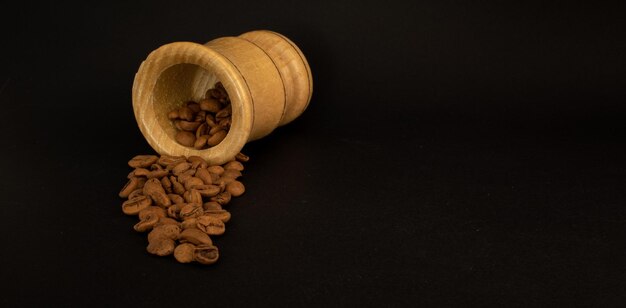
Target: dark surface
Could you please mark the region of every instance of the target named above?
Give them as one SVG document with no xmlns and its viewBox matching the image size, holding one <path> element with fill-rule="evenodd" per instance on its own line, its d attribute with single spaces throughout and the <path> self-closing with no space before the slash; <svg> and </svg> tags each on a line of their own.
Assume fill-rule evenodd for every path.
<svg viewBox="0 0 626 308">
<path fill-rule="evenodd" d="M 174 2 L 166 3 L 64 6 L 35 6 L 1 10 L 0 115 L 0 185 L 2 306 L 41 304 L 53 305 L 142 306 L 235 304 L 293 306 L 309 305 L 474 306 L 564 306 L 621 306 L 625 305 L 626 173 L 625 119 L 626 53 L 623 7 L 505 5 L 440 2 L 411 4 L 381 3 L 322 3 L 305 5 L 289 2 Z M 125 162 L 134 155 L 151 151 L 137 128 L 131 108 L 130 92 L 135 71 L 150 51 L 172 41 L 204 41 L 255 29 L 272 29 L 294 40 L 307 56 L 313 70 L 315 89 L 311 106 L 298 120 L 243 149 L 252 159 L 243 175 L 248 192 L 229 206 L 233 216 L 225 235 L 215 240 L 222 256 L 215 266 L 180 265 L 171 258 L 153 257 L 145 252 L 146 236 L 131 230 L 136 218 L 122 215 L 117 195 L 129 170 Z"/>
</svg>

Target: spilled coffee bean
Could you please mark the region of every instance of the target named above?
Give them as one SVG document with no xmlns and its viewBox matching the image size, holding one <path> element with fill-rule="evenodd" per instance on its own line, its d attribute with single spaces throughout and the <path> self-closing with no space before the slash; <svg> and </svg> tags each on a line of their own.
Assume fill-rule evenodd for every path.
<svg viewBox="0 0 626 308">
<path fill-rule="evenodd" d="M 185 157 L 145 155 L 134 156 L 127 164 L 134 169 L 128 176 L 128 182 L 120 191 L 119 196 L 126 199 L 122 205 L 122 213 L 129 215 L 138 215 L 139 221 L 132 227 L 138 232 L 147 232 L 148 245 L 146 249 L 149 253 L 161 256 L 174 255 L 175 259 L 181 263 L 197 262 L 201 264 L 213 264 L 219 259 L 219 253 L 210 236 L 218 236 L 224 234 L 226 223 L 231 219 L 231 213 L 222 208 L 231 203 L 232 199 L 245 193 L 245 187 L 238 179 L 244 169 L 243 163 L 250 159 L 240 152 L 230 161 L 222 165 L 210 165 L 203 158 L 196 156 Z M 197 104 L 189 104 L 178 110 L 172 111 L 167 117 L 187 120 L 194 117 L 200 112 L 219 112 L 224 110 L 221 104 L 227 102 L 227 94 L 217 88 L 209 91 L 213 99 L 204 100 Z M 224 111 L 221 115 L 228 113 Z"/>
</svg>

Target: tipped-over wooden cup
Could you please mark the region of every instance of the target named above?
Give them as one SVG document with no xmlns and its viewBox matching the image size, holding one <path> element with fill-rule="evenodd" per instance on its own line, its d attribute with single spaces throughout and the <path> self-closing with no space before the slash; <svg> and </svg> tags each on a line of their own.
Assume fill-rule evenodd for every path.
<svg viewBox="0 0 626 308">
<path fill-rule="evenodd" d="M 306 109 L 312 94 L 312 75 L 306 59 L 298 47 L 286 37 L 276 32 L 262 30 L 248 32 L 236 37 L 223 37 L 210 41 L 204 45 L 190 42 L 177 42 L 164 45 L 155 50 L 144 60 L 135 76 L 132 93 L 134 113 L 140 129 L 147 141 L 159 154 L 192 156 L 197 155 L 214 164 L 221 164 L 233 158 L 247 142 L 261 138 L 272 132 L 276 127 L 284 125 L 298 117 Z M 232 107 L 231 126 L 226 138 L 218 145 L 202 150 L 198 150 L 178 144 L 174 138 L 177 130 L 166 114 L 189 100 L 200 101 L 218 80 L 222 83 L 230 98 Z"/>
</svg>

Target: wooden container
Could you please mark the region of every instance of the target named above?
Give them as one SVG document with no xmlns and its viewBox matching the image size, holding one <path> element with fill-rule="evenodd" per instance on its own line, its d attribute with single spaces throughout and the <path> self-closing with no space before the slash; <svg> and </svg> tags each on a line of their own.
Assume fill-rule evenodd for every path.
<svg viewBox="0 0 626 308">
<path fill-rule="evenodd" d="M 232 159 L 247 142 L 261 138 L 272 132 L 276 127 L 284 125 L 295 119 L 306 109 L 312 94 L 312 78 L 310 68 L 303 54 L 293 42 L 279 33 L 262 30 L 248 32 L 236 37 L 224 37 L 215 39 L 203 45 L 190 42 L 176 42 L 164 45 L 153 51 L 141 65 L 135 76 L 132 93 L 134 113 L 140 130 L 150 145 L 160 154 L 193 156 L 201 156 L 211 163 L 220 164 Z M 232 111 L 232 122 L 228 134 L 220 144 L 204 150 L 198 150 L 178 144 L 175 140 L 176 129 L 167 116 L 168 112 L 190 100 L 199 101 L 217 81 L 222 82 L 231 99 Z"/>
</svg>

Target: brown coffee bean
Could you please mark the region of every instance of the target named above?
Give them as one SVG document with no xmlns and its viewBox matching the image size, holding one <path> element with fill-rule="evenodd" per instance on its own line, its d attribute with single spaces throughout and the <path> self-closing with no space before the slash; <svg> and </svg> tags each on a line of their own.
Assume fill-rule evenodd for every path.
<svg viewBox="0 0 626 308">
<path fill-rule="evenodd" d="M 145 196 L 139 196 L 128 200 L 122 203 L 122 210 L 124 214 L 129 215 L 136 215 L 142 210 L 148 207 L 152 204 L 152 200 L 149 197 Z"/>
<path fill-rule="evenodd" d="M 222 210 L 222 208 L 220 204 L 216 202 L 212 201 L 210 201 L 203 204 L 203 209 L 206 211 L 218 210 Z"/>
<path fill-rule="evenodd" d="M 195 149 L 199 150 L 205 147 L 207 143 L 208 138 L 207 135 L 202 135 L 199 137 L 197 137 L 195 142 L 193 146 Z"/>
<path fill-rule="evenodd" d="M 209 127 L 212 127 L 210 128 L 217 126 L 216 120 L 215 119 L 213 115 L 209 114 L 206 115 L 205 120 Z"/>
<path fill-rule="evenodd" d="M 231 119 L 229 118 L 220 118 L 219 123 L 218 121 L 218 126 L 222 128 L 223 130 L 228 131 L 231 125 Z"/>
<path fill-rule="evenodd" d="M 155 227 L 163 225 L 174 225 L 178 226 L 179 224 L 180 223 L 176 220 L 169 217 L 161 217 L 157 223 L 154 227 Z"/>
<path fill-rule="evenodd" d="M 232 177 L 227 176 L 225 177 L 220 177 L 220 178 L 217 182 L 218 185 L 226 187 L 229 183 L 236 181 L 236 179 Z"/>
<path fill-rule="evenodd" d="M 180 225 L 183 230 L 191 228 L 196 228 L 197 230 L 196 222 L 197 224 L 196 218 L 190 218 L 183 220 L 180 224 Z"/>
<path fill-rule="evenodd" d="M 150 230 L 156 225 L 160 218 L 156 213 L 151 212 L 147 214 L 138 222 L 138 223 L 133 226 L 134 230 L 138 232 L 145 232 Z"/>
<path fill-rule="evenodd" d="M 146 177 L 149 175 L 151 171 L 147 169 L 143 168 L 137 168 L 132 171 L 134 172 L 131 172 L 132 175 L 138 177 L 142 177 L 140 176 Z"/>
<path fill-rule="evenodd" d="M 200 168 L 205 169 L 207 166 L 208 168 L 208 163 L 202 158 L 198 156 L 190 156 L 189 161 L 192 165 L 192 169 L 196 170 Z"/>
<path fill-rule="evenodd" d="M 183 197 L 179 195 L 175 194 L 168 194 L 168 196 L 174 205 L 175 204 L 180 204 L 185 203 L 185 201 Z"/>
<path fill-rule="evenodd" d="M 195 122 L 180 120 L 182 121 L 178 121 L 178 127 L 182 130 L 190 132 L 195 132 L 201 124 L 201 122 Z"/>
<path fill-rule="evenodd" d="M 179 117 L 178 111 L 177 110 L 173 110 L 168 113 L 168 119 L 173 120 L 178 119 Z"/>
<path fill-rule="evenodd" d="M 196 113 L 194 118 L 194 122 L 199 122 L 201 123 L 205 121 L 206 113 L 207 112 L 202 110 Z"/>
<path fill-rule="evenodd" d="M 183 184 L 184 186 L 184 182 L 190 178 L 194 176 L 195 172 L 195 170 L 191 169 L 189 169 L 178 176 L 178 182 Z"/>
<path fill-rule="evenodd" d="M 197 203 L 202 204 L 202 197 L 199 191 L 194 189 L 190 189 L 192 190 L 186 191 L 183 195 L 183 197 L 187 203 Z"/>
<path fill-rule="evenodd" d="M 247 162 L 249 161 L 249 157 L 246 155 L 240 152 L 241 153 L 236 154 L 235 159 L 241 162 Z"/>
<path fill-rule="evenodd" d="M 225 226 L 222 220 L 209 215 L 205 215 L 196 218 L 196 224 L 197 228 L 209 235 L 222 235 L 225 231 Z"/>
<path fill-rule="evenodd" d="M 222 209 L 216 209 L 214 210 L 205 210 L 205 212 L 203 216 L 209 216 L 220 220 L 225 223 L 229 221 L 231 217 L 231 213 L 227 211 Z"/>
<path fill-rule="evenodd" d="M 185 103 L 186 107 L 192 110 L 193 113 L 196 113 L 200 111 L 200 106 L 194 101 L 189 101 Z"/>
<path fill-rule="evenodd" d="M 161 181 L 161 184 L 164 189 L 166 193 L 171 194 L 173 190 L 172 189 L 172 184 L 168 177 L 167 176 L 163 176 L 160 181 Z"/>
<path fill-rule="evenodd" d="M 229 192 L 225 191 L 224 191 L 215 196 L 210 198 L 211 201 L 219 202 L 218 203 L 223 206 L 229 203 L 231 199 L 231 195 Z"/>
<path fill-rule="evenodd" d="M 206 245 L 198 245 L 194 250 L 194 260 L 199 263 L 207 265 L 215 263 L 219 257 L 219 253 L 218 248 L 210 244 Z"/>
<path fill-rule="evenodd" d="M 209 133 L 208 131 L 208 135 L 212 136 L 213 135 L 222 130 L 224 130 L 225 129 L 218 124 L 210 128 Z"/>
<path fill-rule="evenodd" d="M 133 168 L 144 168 L 148 167 L 154 163 L 158 160 L 158 157 L 154 155 L 138 155 L 134 157 L 128 162 L 129 166 Z"/>
<path fill-rule="evenodd" d="M 207 144 L 210 146 L 214 146 L 218 144 L 224 140 L 227 135 L 227 132 L 223 130 L 220 130 L 215 133 L 207 140 Z"/>
<path fill-rule="evenodd" d="M 172 164 L 177 164 L 177 163 L 185 161 L 185 157 L 181 156 L 176 156 L 162 155 L 158 160 L 157 162 L 160 166 L 165 167 Z"/>
<path fill-rule="evenodd" d="M 147 176 L 148 179 L 155 178 L 159 179 L 168 175 L 169 173 L 168 171 L 164 169 L 159 169 L 161 170 L 155 170 L 150 172 Z"/>
<path fill-rule="evenodd" d="M 178 111 L 179 117 L 180 119 L 188 121 L 192 121 L 194 118 L 193 110 L 186 106 L 182 106 Z"/>
<path fill-rule="evenodd" d="M 243 183 L 242 183 L 238 181 L 234 181 L 232 182 L 227 184 L 226 187 L 226 191 L 230 193 L 232 197 L 238 197 L 242 195 L 245 191 L 245 187 L 244 187 Z"/>
<path fill-rule="evenodd" d="M 178 240 L 182 243 L 188 242 L 197 245 L 204 244 L 208 245 L 212 245 L 212 241 L 210 237 L 204 232 L 196 228 L 190 228 L 182 231 L 178 236 Z"/>
<path fill-rule="evenodd" d="M 168 217 L 175 218 L 173 219 L 178 219 L 179 217 L 179 213 L 181 209 L 187 203 L 183 203 L 179 204 L 174 204 L 168 207 L 167 210 Z"/>
<path fill-rule="evenodd" d="M 134 199 L 134 198 L 139 196 L 143 196 L 143 188 L 138 188 L 133 191 L 128 195 L 128 199 Z"/>
<path fill-rule="evenodd" d="M 221 190 L 219 186 L 215 185 L 199 185 L 194 187 L 200 194 L 203 197 L 211 197 L 216 195 L 221 192 Z"/>
<path fill-rule="evenodd" d="M 187 220 L 185 219 L 195 218 L 203 215 L 204 211 L 202 207 L 202 203 L 188 203 L 182 207 L 178 215 L 180 219 Z"/>
<path fill-rule="evenodd" d="M 191 164 L 185 161 L 183 162 L 181 162 L 174 166 L 172 170 L 171 169 L 172 173 L 173 174 L 177 176 L 190 169 L 191 168 Z"/>
<path fill-rule="evenodd" d="M 174 193 L 181 195 L 185 192 L 185 189 L 183 185 L 179 182 L 175 176 L 170 176 L 170 181 L 171 181 Z"/>
<path fill-rule="evenodd" d="M 203 180 L 197 177 L 192 177 L 194 176 L 190 177 L 184 181 L 184 186 L 186 190 L 189 190 L 195 186 L 200 185 L 204 185 L 204 184 Z"/>
<path fill-rule="evenodd" d="M 227 177 L 234 178 L 234 179 L 238 178 L 242 176 L 242 174 L 240 171 L 233 169 L 226 169 L 221 175 L 222 178 Z"/>
<path fill-rule="evenodd" d="M 195 133 L 196 138 L 198 138 L 203 135 L 207 135 L 209 131 L 209 127 L 207 123 L 205 122 L 206 123 L 202 123 L 197 129 Z"/>
<path fill-rule="evenodd" d="M 212 184 L 211 177 L 209 171 L 205 168 L 199 168 L 196 170 L 195 177 L 196 177 L 201 179 L 204 183 L 205 184 L 209 185 Z"/>
<path fill-rule="evenodd" d="M 160 256 L 165 256 L 169 255 L 173 253 L 175 248 L 175 241 L 168 239 L 164 238 L 153 241 L 149 242 L 149 243 L 146 249 L 149 253 L 154 254 Z"/>
<path fill-rule="evenodd" d="M 147 215 L 152 214 L 157 216 L 158 217 L 166 217 L 166 212 L 163 208 L 156 206 L 150 206 L 146 208 L 139 212 L 138 217 L 141 220 L 146 219 Z"/>
<path fill-rule="evenodd" d="M 144 187 L 144 195 L 149 196 L 157 205 L 161 206 L 166 207 L 171 205 L 171 201 L 168 197 L 159 180 L 155 178 L 149 179 L 146 183 Z"/>
<path fill-rule="evenodd" d="M 137 180 L 137 188 L 143 188 L 147 180 L 146 178 L 142 177 L 138 177 Z"/>
<path fill-rule="evenodd" d="M 138 178 L 136 177 L 131 177 L 119 193 L 119 197 L 124 198 L 125 198 L 129 196 L 131 192 L 138 188 Z"/>
<path fill-rule="evenodd" d="M 181 131 L 183 130 L 176 132 L 175 140 L 180 144 L 188 147 L 192 147 L 194 145 L 196 137 L 193 133 L 186 131 Z"/>
<path fill-rule="evenodd" d="M 217 166 L 211 166 L 206 169 L 211 173 L 218 175 L 220 175 L 225 171 L 223 167 L 219 166 L 215 165 Z"/>
<path fill-rule="evenodd" d="M 159 223 L 158 225 L 154 227 L 152 231 L 148 235 L 148 241 L 152 241 L 159 238 L 165 238 L 173 240 L 176 240 L 181 232 L 181 227 L 177 224 L 163 224 Z"/>
<path fill-rule="evenodd" d="M 244 169 L 244 167 L 242 163 L 238 161 L 234 160 L 236 161 L 231 161 L 225 164 L 223 167 L 226 170 L 232 170 L 243 171 Z"/>
<path fill-rule="evenodd" d="M 184 244 L 180 244 L 175 248 L 174 252 L 174 256 L 177 261 L 181 263 L 189 263 L 193 261 L 194 259 L 194 253 L 196 246 L 192 244 L 188 243 L 182 243 Z"/>
<path fill-rule="evenodd" d="M 231 105 L 228 105 L 222 109 L 215 114 L 215 117 L 218 118 L 222 118 L 227 117 L 231 115 L 232 108 Z"/>
<path fill-rule="evenodd" d="M 217 99 L 210 97 L 212 98 L 207 98 L 202 100 L 199 102 L 200 108 L 200 109 L 208 112 L 215 113 L 219 111 L 222 108 L 221 105 Z"/>
</svg>

